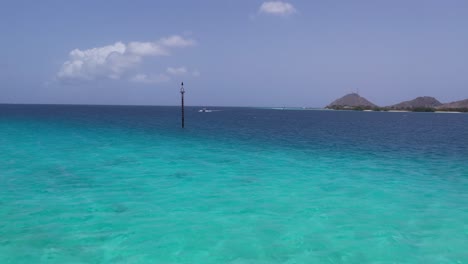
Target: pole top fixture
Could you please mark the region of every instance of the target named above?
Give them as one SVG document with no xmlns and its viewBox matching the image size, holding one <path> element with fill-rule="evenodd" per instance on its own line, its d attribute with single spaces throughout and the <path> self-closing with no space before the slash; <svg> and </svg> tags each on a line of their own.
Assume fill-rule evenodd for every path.
<svg viewBox="0 0 468 264">
<path fill-rule="evenodd" d="M 180 92 L 183 93 L 185 92 L 184 88 L 183 84 L 184 85 L 183 81 L 181 84 Z"/>
</svg>

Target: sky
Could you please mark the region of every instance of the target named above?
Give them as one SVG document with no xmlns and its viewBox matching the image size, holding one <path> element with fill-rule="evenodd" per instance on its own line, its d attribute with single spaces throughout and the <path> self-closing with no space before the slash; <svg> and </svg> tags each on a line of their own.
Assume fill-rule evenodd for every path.
<svg viewBox="0 0 468 264">
<path fill-rule="evenodd" d="M 177 0 L 127 1 L 49 1 L 0 0 L 0 103 L 163 105 L 177 105 L 179 101 L 179 87 L 182 80 L 185 84 L 187 105 L 212 106 L 289 106 L 322 107 L 345 94 L 358 91 L 361 95 L 382 107 L 420 96 L 433 96 L 445 103 L 468 98 L 468 0 L 403 0 L 381 1 L 370 0 L 338 1 L 289 0 L 285 1 L 239 0 L 210 0 L 188 1 Z"/>
</svg>

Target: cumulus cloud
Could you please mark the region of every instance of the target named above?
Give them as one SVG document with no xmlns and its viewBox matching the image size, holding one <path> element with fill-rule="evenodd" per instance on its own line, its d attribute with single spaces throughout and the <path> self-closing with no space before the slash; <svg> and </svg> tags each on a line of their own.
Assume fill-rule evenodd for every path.
<svg viewBox="0 0 468 264">
<path fill-rule="evenodd" d="M 133 54 L 139 56 L 165 56 L 169 55 L 169 51 L 164 47 L 163 46 L 153 42 L 130 42 L 127 46 L 129 54 Z"/>
<path fill-rule="evenodd" d="M 99 78 L 120 79 L 130 70 L 135 68 L 140 65 L 144 57 L 169 56 L 173 48 L 183 48 L 195 45 L 194 40 L 175 35 L 152 42 L 131 42 L 127 44 L 120 42 L 105 46 L 83 50 L 77 49 L 72 50 L 69 54 L 69 59 L 65 61 L 57 74 L 58 80 L 94 80 Z M 138 81 L 149 80 L 153 81 L 165 78 L 143 75 L 136 75 L 132 78 Z"/>
<path fill-rule="evenodd" d="M 290 15 L 296 13 L 297 11 L 293 5 L 287 2 L 279 1 L 268 1 L 261 4 L 259 11 L 261 13 L 284 16 Z"/>
</svg>

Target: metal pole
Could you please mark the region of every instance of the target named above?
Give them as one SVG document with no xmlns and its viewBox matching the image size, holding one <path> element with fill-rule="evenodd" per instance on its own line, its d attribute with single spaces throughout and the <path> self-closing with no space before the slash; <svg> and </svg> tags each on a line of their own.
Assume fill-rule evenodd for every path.
<svg viewBox="0 0 468 264">
<path fill-rule="evenodd" d="M 183 81 L 181 84 L 180 94 L 181 92 L 181 123 L 183 129 L 184 127 L 184 95 L 185 91 L 183 85 Z"/>
</svg>

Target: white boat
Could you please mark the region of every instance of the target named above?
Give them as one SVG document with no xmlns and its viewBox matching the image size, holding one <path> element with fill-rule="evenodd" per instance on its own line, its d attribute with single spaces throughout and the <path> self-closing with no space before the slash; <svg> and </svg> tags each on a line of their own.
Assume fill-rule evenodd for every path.
<svg viewBox="0 0 468 264">
<path fill-rule="evenodd" d="M 214 110 L 205 109 L 207 108 L 203 108 L 198 111 L 199 112 L 204 112 L 202 113 L 211 112 Z"/>
</svg>

